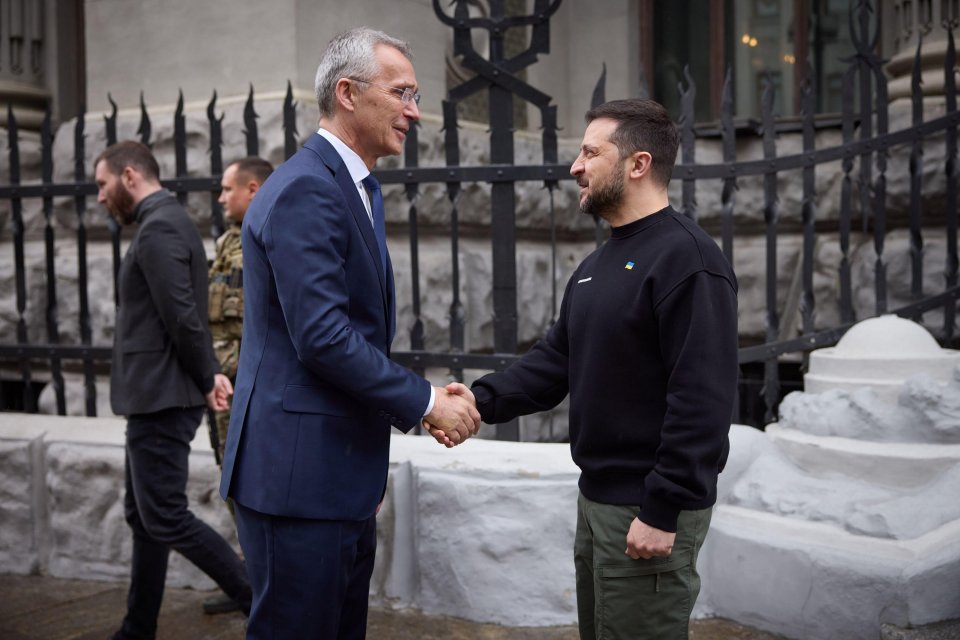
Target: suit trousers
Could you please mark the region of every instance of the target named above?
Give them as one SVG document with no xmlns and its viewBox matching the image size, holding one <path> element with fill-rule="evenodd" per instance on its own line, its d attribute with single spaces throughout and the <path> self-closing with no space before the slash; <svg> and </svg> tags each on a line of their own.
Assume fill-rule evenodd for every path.
<svg viewBox="0 0 960 640">
<path fill-rule="evenodd" d="M 203 407 L 167 409 L 154 413 L 129 416 L 127 423 L 125 475 L 125 517 L 133 533 L 132 569 L 127 612 L 122 628 L 125 637 L 152 639 L 155 635 L 166 575 L 170 548 L 178 551 L 216 582 L 226 594 L 241 604 L 242 610 L 249 611 L 251 592 L 243 562 L 223 538 L 189 510 L 186 490 L 190 445 L 203 416 Z"/>
<path fill-rule="evenodd" d="M 241 545 L 245 552 L 254 596 L 247 629 L 247 640 L 363 640 L 366 633 L 369 585 L 373 570 L 376 548 L 376 516 L 359 521 L 319 520 L 267 515 L 235 502 L 235 513 Z"/>
</svg>

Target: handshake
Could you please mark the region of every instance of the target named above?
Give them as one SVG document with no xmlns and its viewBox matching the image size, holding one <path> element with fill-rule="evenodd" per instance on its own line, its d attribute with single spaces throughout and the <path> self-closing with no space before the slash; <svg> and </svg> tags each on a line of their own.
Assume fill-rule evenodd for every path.
<svg viewBox="0 0 960 640">
<path fill-rule="evenodd" d="M 432 411 L 423 418 L 423 426 L 439 443 L 449 448 L 461 443 L 479 431 L 480 417 L 474 396 L 470 389 L 461 383 L 451 383 L 443 387 L 435 387 L 435 401 Z"/>
</svg>

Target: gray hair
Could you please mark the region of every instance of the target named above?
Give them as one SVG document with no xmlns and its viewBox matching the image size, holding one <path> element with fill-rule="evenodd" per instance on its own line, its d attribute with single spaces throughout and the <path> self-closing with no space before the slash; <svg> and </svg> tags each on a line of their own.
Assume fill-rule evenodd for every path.
<svg viewBox="0 0 960 640">
<path fill-rule="evenodd" d="M 412 61 L 412 54 L 408 43 L 390 36 L 383 32 L 364 27 L 360 27 L 339 34 L 331 40 L 323 54 L 316 73 L 315 90 L 321 115 L 331 118 L 334 114 L 336 84 L 340 78 L 349 77 L 364 81 L 372 81 L 380 70 L 375 58 L 375 49 L 377 45 L 386 45 L 396 49 Z"/>
</svg>

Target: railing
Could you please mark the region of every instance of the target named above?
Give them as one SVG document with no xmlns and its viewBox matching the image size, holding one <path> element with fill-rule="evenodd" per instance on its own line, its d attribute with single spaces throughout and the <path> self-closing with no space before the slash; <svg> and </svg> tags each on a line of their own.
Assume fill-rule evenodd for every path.
<svg viewBox="0 0 960 640">
<path fill-rule="evenodd" d="M 762 101 L 762 159 L 737 161 L 732 85 L 729 72 L 723 90 L 719 133 L 723 162 L 715 164 L 697 164 L 698 143 L 693 119 L 694 82 L 682 88 L 681 149 L 673 179 L 681 182 L 680 210 L 693 219 L 698 219 L 697 188 L 704 181 L 720 181 L 722 188 L 718 235 L 724 253 L 733 263 L 738 180 L 750 176 L 762 176 L 766 306 L 765 343 L 741 347 L 740 364 L 763 363 L 763 398 L 767 420 L 773 420 L 782 390 L 778 364 L 784 355 L 832 345 L 855 320 L 850 245 L 855 222 L 874 238 L 874 313 L 889 313 L 884 245 L 888 227 L 886 187 L 887 151 L 902 144 L 911 146 L 909 223 L 912 304 L 892 311 L 913 320 L 934 309 L 943 309 L 943 325 L 935 332 L 943 344 L 954 343 L 956 301 L 960 293 L 957 280 L 957 130 L 960 120 L 956 107 L 954 24 L 945 24 L 950 37 L 944 63 L 946 103 L 945 115 L 924 122 L 918 47 L 915 64 L 911 127 L 889 132 L 886 81 L 876 52 L 869 3 L 861 2 L 849 17 L 855 47 L 844 82 L 841 145 L 818 149 L 815 145 L 815 88 L 807 81 L 802 90 L 801 153 L 778 156 L 772 82 L 767 84 Z M 417 127 L 412 128 L 406 143 L 403 168 L 377 171 L 381 183 L 402 185 L 408 205 L 413 317 L 409 351 L 395 352 L 393 358 L 419 372 L 435 367 L 448 369 L 452 377 L 462 379 L 464 369 L 501 370 L 518 357 L 516 183 L 530 181 L 542 183 L 547 193 L 552 251 L 551 300 L 554 316 L 557 310 L 557 228 L 554 196 L 562 181 L 570 180 L 568 163 L 558 161 L 557 112 L 549 97 L 517 76 L 549 48 L 549 22 L 561 0 L 535 0 L 533 15 L 506 15 L 503 0 L 492 0 L 490 17 L 470 18 L 466 1 L 458 0 L 451 16 L 434 0 L 436 16 L 454 30 L 454 52 L 476 76 L 451 90 L 442 105 L 446 166 L 419 167 Z M 111 358 L 110 348 L 92 345 L 87 270 L 87 199 L 97 193 L 85 166 L 85 116 L 79 116 L 74 131 L 74 182 L 54 183 L 50 115 L 42 125 L 42 184 L 21 185 L 17 122 L 11 111 L 8 115 L 10 169 L 9 184 L 0 186 L 0 200 L 10 202 L 17 315 L 17 343 L 0 345 L 0 362 L 17 363 L 24 393 L 14 405 L 28 412 L 37 411 L 32 373 L 38 366 L 48 370 L 59 414 L 65 413 L 64 361 L 79 362 L 83 372 L 86 415 L 96 415 L 95 376 Z M 493 255 L 493 353 L 466 352 L 465 311 L 460 295 L 460 199 L 465 183 L 491 183 L 491 243 Z M 448 350 L 426 350 L 421 314 L 419 188 L 427 183 L 444 183 L 449 204 L 449 235 L 452 275 Z M 815 201 L 818 166 L 837 161 L 842 163 L 842 195 L 837 230 L 841 257 L 838 273 L 839 326 L 816 330 L 814 289 L 815 249 L 820 230 Z M 777 176 L 792 169 L 802 171 L 802 234 L 801 273 L 795 307 L 800 318 L 800 337 L 784 335 L 777 296 L 778 238 L 782 231 Z M 924 224 L 920 159 L 931 135 L 945 136 L 945 218 L 935 221 L 945 234 L 944 287 L 938 292 L 923 291 Z M 53 198 L 72 196 L 77 220 L 80 344 L 61 344 L 57 308 Z M 217 199 L 222 168 L 222 114 L 218 119 L 216 92 L 207 107 L 210 145 L 209 177 L 189 177 L 187 163 L 187 136 L 182 95 L 174 115 L 176 177 L 162 182 L 185 203 L 188 192 L 210 193 L 211 231 L 217 236 L 223 229 L 223 214 Z M 46 344 L 30 343 L 26 324 L 27 295 L 22 205 L 29 198 L 41 199 L 45 216 Z M 489 91 L 490 163 L 482 166 L 461 166 L 456 104 L 483 89 Z M 542 134 L 542 164 L 514 166 L 513 99 L 520 98 L 540 110 Z M 295 153 L 299 138 L 292 87 L 288 87 L 282 111 L 285 156 Z M 259 154 L 257 120 L 252 87 L 244 111 L 247 154 Z M 529 47 L 514 56 L 504 56 L 504 32 L 509 26 L 530 28 Z M 472 49 L 471 29 L 487 29 L 490 40 L 489 59 Z M 120 228 L 110 219 L 114 282 L 120 262 Z M 151 144 L 151 119 L 141 97 L 140 140 Z M 104 121 L 107 144 L 117 139 L 117 108 Z M 514 422 L 497 428 L 498 439 L 519 439 L 518 424 Z M 594 90 L 594 104 L 604 100 L 604 76 Z M 598 245 L 606 236 L 606 228 L 598 222 L 595 235 Z"/>
</svg>

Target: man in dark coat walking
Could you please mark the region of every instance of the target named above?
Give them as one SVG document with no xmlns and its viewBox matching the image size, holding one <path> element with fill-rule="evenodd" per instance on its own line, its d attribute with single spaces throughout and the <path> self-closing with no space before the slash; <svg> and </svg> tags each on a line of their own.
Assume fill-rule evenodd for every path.
<svg viewBox="0 0 960 640">
<path fill-rule="evenodd" d="M 224 410 L 233 386 L 219 371 L 207 326 L 207 260 L 199 232 L 175 197 L 160 186 L 158 164 L 148 148 L 138 142 L 126 141 L 108 147 L 94 162 L 98 199 L 120 224 L 139 224 L 122 262 L 117 283 L 118 302 L 111 374 L 111 406 L 116 415 L 127 415 L 125 482 L 125 517 L 133 532 L 132 566 L 127 615 L 113 639 L 154 639 L 162 599 L 170 549 L 175 549 L 211 577 L 245 612 L 250 610 L 251 592 L 244 564 L 227 542 L 189 510 L 186 491 L 190 445 L 207 406 L 215 410 Z"/>
</svg>

